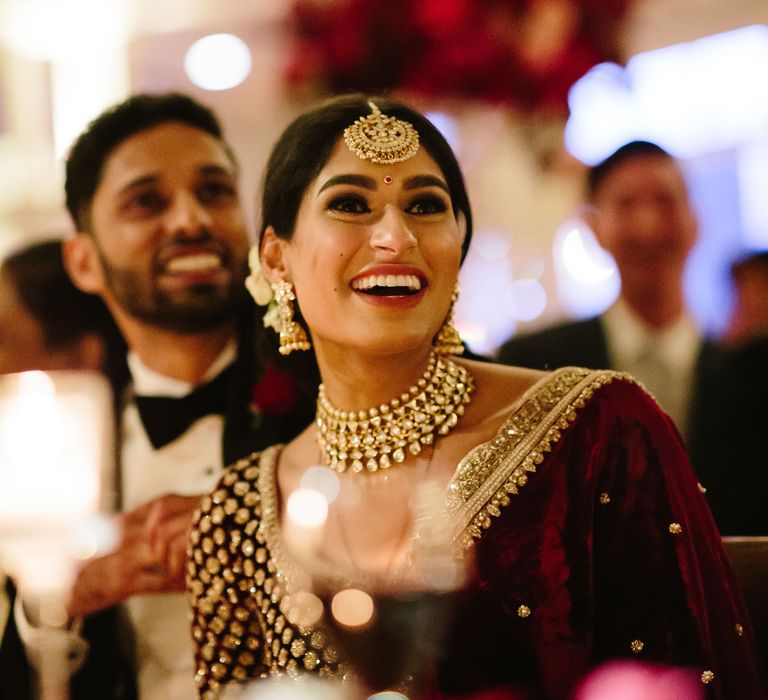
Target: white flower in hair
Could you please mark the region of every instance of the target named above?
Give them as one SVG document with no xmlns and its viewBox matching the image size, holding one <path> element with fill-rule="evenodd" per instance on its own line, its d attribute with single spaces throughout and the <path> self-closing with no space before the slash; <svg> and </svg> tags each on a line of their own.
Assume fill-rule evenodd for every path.
<svg viewBox="0 0 768 700">
<path fill-rule="evenodd" d="M 249 259 L 250 274 L 245 281 L 245 285 L 257 304 L 261 306 L 269 304 L 273 297 L 273 291 L 271 286 L 261 271 L 259 252 L 258 246 L 253 246 L 249 252 Z"/>
<path fill-rule="evenodd" d="M 276 303 L 269 306 L 263 317 L 263 324 L 265 328 L 273 328 L 276 332 L 280 332 L 281 325 L 280 310 Z"/>
</svg>

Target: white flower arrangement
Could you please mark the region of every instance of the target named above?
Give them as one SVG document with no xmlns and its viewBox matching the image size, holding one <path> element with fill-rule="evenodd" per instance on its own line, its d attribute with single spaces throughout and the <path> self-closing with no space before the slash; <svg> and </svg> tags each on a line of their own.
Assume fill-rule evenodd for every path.
<svg viewBox="0 0 768 700">
<path fill-rule="evenodd" d="M 274 297 L 274 293 L 271 285 L 264 275 L 261 269 L 259 251 L 258 246 L 254 246 L 250 249 L 248 258 L 250 274 L 245 281 L 245 285 L 257 304 L 261 306 L 268 306 L 263 318 L 264 326 L 272 328 L 279 332 L 280 320 L 278 308 Z"/>
</svg>

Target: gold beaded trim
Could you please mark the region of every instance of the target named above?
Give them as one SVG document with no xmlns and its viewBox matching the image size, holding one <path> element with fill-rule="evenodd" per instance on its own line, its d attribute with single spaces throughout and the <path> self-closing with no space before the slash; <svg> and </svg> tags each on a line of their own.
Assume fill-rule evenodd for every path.
<svg viewBox="0 0 768 700">
<path fill-rule="evenodd" d="M 577 418 L 577 410 L 582 408 L 598 389 L 616 380 L 635 382 L 631 375 L 610 371 L 596 371 L 571 367 L 559 370 L 536 384 L 523 395 L 518 406 L 504 424 L 495 438 L 472 451 L 461 463 L 449 487 L 449 510 L 456 519 L 456 539 L 463 548 L 469 548 L 490 527 L 493 518 L 498 517 L 502 510 L 528 481 L 528 474 L 536 472 L 537 465 L 543 463 L 545 455 L 562 436 L 562 432 Z"/>
<path fill-rule="evenodd" d="M 343 131 L 344 141 L 351 152 L 361 159 L 380 164 L 396 163 L 409 159 L 415 155 L 419 146 L 419 134 L 409 122 L 382 114 L 380 110 L 373 102 L 368 102 L 373 112 L 366 117 L 361 117 Z"/>
<path fill-rule="evenodd" d="M 386 404 L 366 410 L 345 412 L 337 409 L 328 400 L 323 384 L 319 389 L 316 419 L 318 443 L 325 461 L 330 468 L 340 473 L 350 470 L 356 473 L 366 470 L 372 472 L 388 468 L 394 463 L 402 463 L 408 454 L 417 456 L 425 445 L 431 445 L 436 438 L 448 434 L 463 413 L 474 388 L 474 379 L 467 369 L 432 352 L 424 375 L 408 392 Z"/>
</svg>

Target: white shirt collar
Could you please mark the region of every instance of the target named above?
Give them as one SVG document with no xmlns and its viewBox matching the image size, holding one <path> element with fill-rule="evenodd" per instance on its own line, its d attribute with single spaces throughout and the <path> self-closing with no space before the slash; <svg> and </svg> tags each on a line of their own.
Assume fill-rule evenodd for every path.
<svg viewBox="0 0 768 700">
<path fill-rule="evenodd" d="M 664 329 L 652 329 L 634 313 L 623 299 L 619 298 L 602 316 L 612 363 L 616 367 L 632 366 L 646 350 L 649 345 L 653 345 L 657 353 L 666 360 L 670 367 L 683 371 L 689 369 L 695 361 L 701 336 L 700 332 L 695 322 L 689 314 L 685 313 Z"/>
<path fill-rule="evenodd" d="M 133 381 L 134 394 L 146 396 L 158 396 L 181 397 L 187 395 L 195 388 L 192 384 L 166 376 L 148 367 L 134 350 L 129 350 L 127 357 L 127 362 Z M 205 373 L 202 383 L 206 383 L 214 378 L 235 360 L 237 353 L 237 344 L 235 339 L 231 339 Z"/>
</svg>

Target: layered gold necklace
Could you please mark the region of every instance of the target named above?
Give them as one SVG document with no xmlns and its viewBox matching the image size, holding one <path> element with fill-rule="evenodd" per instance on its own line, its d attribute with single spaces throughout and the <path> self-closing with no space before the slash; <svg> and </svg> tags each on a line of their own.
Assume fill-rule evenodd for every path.
<svg viewBox="0 0 768 700">
<path fill-rule="evenodd" d="M 434 440 L 449 433 L 465 410 L 474 388 L 474 379 L 467 369 L 447 358 L 431 352 L 426 370 L 416 385 L 387 404 L 361 411 L 343 411 L 334 407 L 327 398 L 324 385 L 320 385 L 316 412 L 317 439 L 324 462 L 336 472 L 374 472 L 404 461 L 407 455 L 417 456 L 425 445 L 432 445 Z"/>
</svg>

